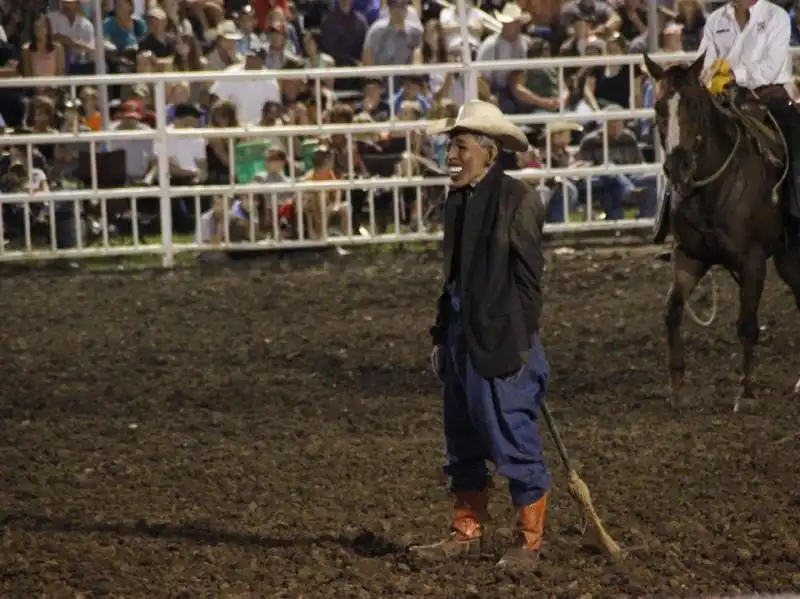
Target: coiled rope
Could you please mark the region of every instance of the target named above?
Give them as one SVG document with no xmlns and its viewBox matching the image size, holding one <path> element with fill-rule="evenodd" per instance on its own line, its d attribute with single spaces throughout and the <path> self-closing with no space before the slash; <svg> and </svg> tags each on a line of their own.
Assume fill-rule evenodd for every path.
<svg viewBox="0 0 800 599">
<path fill-rule="evenodd" d="M 718 287 L 711 270 L 709 270 L 703 278 L 698 283 L 698 287 L 707 277 L 711 286 L 712 301 L 711 312 L 708 318 L 705 320 L 700 319 L 692 307 L 688 299 L 686 303 L 686 310 L 693 321 L 698 325 L 705 328 L 710 326 L 716 318 L 718 305 Z"/>
</svg>

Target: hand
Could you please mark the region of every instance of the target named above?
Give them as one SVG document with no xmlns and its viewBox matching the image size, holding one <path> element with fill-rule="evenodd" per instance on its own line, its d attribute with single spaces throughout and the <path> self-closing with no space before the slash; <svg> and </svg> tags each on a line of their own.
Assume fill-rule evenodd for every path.
<svg viewBox="0 0 800 599">
<path fill-rule="evenodd" d="M 543 109 L 555 112 L 559 110 L 560 106 L 559 99 L 555 98 L 547 98 L 542 103 L 542 107 Z"/>
<path fill-rule="evenodd" d="M 431 367 L 433 371 L 442 383 L 444 383 L 445 368 L 446 360 L 446 347 L 443 345 L 438 345 L 433 347 L 430 356 Z"/>
</svg>

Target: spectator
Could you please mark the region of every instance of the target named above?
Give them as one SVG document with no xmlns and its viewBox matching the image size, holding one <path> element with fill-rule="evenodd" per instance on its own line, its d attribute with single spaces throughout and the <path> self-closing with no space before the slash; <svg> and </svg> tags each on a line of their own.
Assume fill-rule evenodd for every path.
<svg viewBox="0 0 800 599">
<path fill-rule="evenodd" d="M 88 132 L 92 130 L 82 122 L 82 112 L 83 108 L 80 100 L 76 98 L 70 98 L 64 101 L 62 109 L 62 122 L 59 130 L 63 132 L 76 133 Z M 72 146 L 78 146 L 83 144 L 69 144 Z"/>
<path fill-rule="evenodd" d="M 307 239 L 318 240 L 324 238 L 330 217 L 338 214 L 343 219 L 342 230 L 347 231 L 346 220 L 347 213 L 340 210 L 340 191 L 332 190 L 331 191 L 305 192 L 302 195 L 301 211 L 306 225 Z M 329 181 L 337 179 L 333 169 L 333 159 L 331 149 L 328 145 L 321 143 L 312 151 L 312 169 L 302 178 L 307 181 Z"/>
<path fill-rule="evenodd" d="M 429 136 L 427 142 L 428 147 L 427 154 L 431 156 L 440 169 L 446 169 L 447 149 L 449 138 L 448 134 L 436 134 L 438 135 Z M 453 100 L 445 98 L 435 102 L 429 113 L 429 120 L 452 119 L 457 118 L 458 106 Z"/>
<path fill-rule="evenodd" d="M 294 193 L 289 191 L 282 192 L 258 194 L 256 199 L 261 217 L 259 225 L 263 233 L 273 233 L 274 238 L 279 224 L 278 216 L 285 203 L 293 197 Z M 265 154 L 265 170 L 256 174 L 253 179 L 253 183 L 272 184 L 285 184 L 291 182 L 285 174 L 287 159 L 286 151 L 277 143 L 272 143 Z"/>
<path fill-rule="evenodd" d="M 33 18 L 31 29 L 30 42 L 24 45 L 22 51 L 22 75 L 28 77 L 45 77 L 60 76 L 64 74 L 66 64 L 63 46 L 54 40 L 51 22 L 44 13 Z"/>
<path fill-rule="evenodd" d="M 522 27 L 529 21 L 529 17 L 514 3 L 508 3 L 501 12 L 497 12 L 495 16 L 502 24 L 501 33 L 488 36 L 482 43 L 477 54 L 477 61 L 485 61 L 519 59 L 525 59 L 527 52 L 527 43 L 521 36 Z M 506 113 L 512 114 L 518 112 L 518 102 L 522 103 L 525 99 L 516 95 L 517 86 L 509 86 L 509 78 L 510 72 L 494 70 L 481 73 L 481 95 L 487 98 L 496 94 L 500 108 Z"/>
<path fill-rule="evenodd" d="M 629 42 L 641 35 L 647 33 L 647 11 L 642 0 L 622 0 L 622 4 L 618 11 L 620 22 L 618 32 L 623 38 Z"/>
<path fill-rule="evenodd" d="M 237 52 L 236 48 L 238 41 L 242 39 L 243 35 L 237 28 L 235 23 L 231 21 L 224 21 L 217 28 L 214 34 L 214 43 L 212 51 L 207 55 L 207 66 L 208 70 L 219 71 L 242 62 L 242 56 Z"/>
<path fill-rule="evenodd" d="M 258 49 L 263 45 L 261 40 L 255 32 L 255 18 L 253 8 L 249 5 L 244 5 L 239 12 L 234 15 L 234 20 L 238 29 L 242 33 L 242 37 L 237 43 L 237 52 L 242 55 L 246 55 L 251 49 Z"/>
<path fill-rule="evenodd" d="M 162 149 L 157 143 L 154 148 L 156 156 L 162 151 L 167 151 L 171 178 L 174 185 L 183 185 L 201 182 L 205 179 L 206 163 L 205 141 L 198 137 L 181 137 L 171 139 L 168 147 Z M 197 128 L 197 122 L 202 113 L 197 107 L 189 103 L 182 103 L 175 107 L 175 119 L 174 128 L 181 129 Z"/>
<path fill-rule="evenodd" d="M 233 242 L 251 241 L 251 229 L 257 228 L 258 216 L 252 204 L 240 199 L 236 199 L 223 195 L 213 197 L 212 205 L 210 209 L 202 214 L 198 231 L 197 242 L 201 244 L 217 244 L 225 242 L 225 222 L 227 216 L 228 228 L 228 241 Z M 223 254 L 203 253 L 203 261 L 215 262 L 226 256 Z M 248 203 L 251 209 L 246 210 Z"/>
<path fill-rule="evenodd" d="M 600 199 L 607 219 L 618 220 L 624 218 L 623 206 L 625 201 L 633 201 L 639 203 L 638 218 L 653 217 L 658 203 L 657 190 L 657 175 L 649 173 L 634 175 L 607 175 L 592 178 L 593 190 L 600 192 Z M 636 165 L 645 163 L 644 157 L 634 134 L 626 127 L 623 121 L 612 120 L 607 122 L 608 144 L 608 156 L 605 160 L 603 148 L 603 130 L 599 129 L 587 135 L 580 144 L 579 157 L 593 166 L 602 166 L 608 164 L 621 165 Z M 623 107 L 616 105 L 609 105 L 605 110 L 612 111 L 621 111 Z"/>
<path fill-rule="evenodd" d="M 423 43 L 421 53 L 422 62 L 426 64 L 434 64 L 447 62 L 447 49 L 445 45 L 445 40 L 440 22 L 435 19 L 430 19 L 425 24 L 423 35 Z"/>
<path fill-rule="evenodd" d="M 231 166 L 230 138 L 212 137 L 206 143 L 207 182 L 211 184 L 227 184 L 231 182 L 230 174 Z M 231 101 L 222 101 L 215 103 L 211 110 L 210 121 L 211 128 L 230 128 L 239 126 L 237 118 L 236 106 Z M 234 138 L 233 145 L 237 142 Z"/>
<path fill-rule="evenodd" d="M 559 73 L 556 67 L 529 69 L 525 78 L 525 87 L 533 94 L 543 101 L 536 105 L 537 111 L 552 110 L 559 107 L 562 98 L 567 99 L 567 90 L 565 85 L 559 82 Z M 549 43 L 541 39 L 532 39 L 526 57 L 533 59 L 550 57 L 551 52 Z"/>
<path fill-rule="evenodd" d="M 80 93 L 80 98 L 83 108 L 83 124 L 93 131 L 100 131 L 102 128 L 102 116 L 99 109 L 99 100 L 97 90 L 92 87 L 83 87 Z"/>
<path fill-rule="evenodd" d="M 59 0 L 59 10 L 48 13 L 52 33 L 55 40 L 64 48 L 68 73 L 77 73 L 93 71 L 93 57 L 95 46 L 94 26 L 80 11 L 80 4 L 78 0 Z"/>
<path fill-rule="evenodd" d="M 583 181 L 580 179 L 574 180 L 556 177 L 548 179 L 544 183 L 550 190 L 546 210 L 546 222 L 557 223 L 566 222 L 568 213 L 578 208 L 579 195 L 577 181 Z M 583 131 L 583 127 L 577 123 L 566 121 L 559 121 L 551 124 L 549 129 L 550 135 L 550 164 L 551 168 L 565 169 L 585 166 L 589 164 L 575 160 L 569 150 L 572 136 Z"/>
<path fill-rule="evenodd" d="M 613 104 L 631 108 L 631 65 L 614 65 L 608 66 L 590 67 L 586 72 L 583 88 L 584 93 L 583 98 L 586 104 L 596 111 L 601 109 L 605 106 Z M 614 33 L 605 45 L 606 54 L 613 56 L 625 54 L 627 50 L 627 45 L 624 38 L 618 33 Z"/>
<path fill-rule="evenodd" d="M 389 120 L 392 111 L 389 104 L 383 97 L 383 85 L 381 81 L 377 79 L 365 79 L 363 84 L 362 95 L 362 100 L 356 107 L 356 112 L 364 112 L 370 115 L 375 122 L 380 122 Z"/>
<path fill-rule="evenodd" d="M 141 18 L 134 14 L 134 6 L 132 0 L 115 0 L 114 11 L 114 16 L 106 18 L 103 23 L 103 34 L 105 39 L 120 55 L 129 51 L 138 52 L 140 42 L 147 33 L 147 26 Z"/>
<path fill-rule="evenodd" d="M 152 140 L 134 139 L 113 139 L 108 142 L 109 150 L 125 150 L 126 176 L 132 184 L 144 180 L 155 163 L 154 146 Z M 135 100 L 128 100 L 122 104 L 119 119 L 111 123 L 109 129 L 113 131 L 150 130 L 149 126 L 143 122 L 143 112 L 141 104 Z"/>
<path fill-rule="evenodd" d="M 662 30 L 661 37 L 660 49 L 665 52 L 680 52 L 684 50 L 683 35 L 684 27 L 677 23 L 670 23 Z"/>
<path fill-rule="evenodd" d="M 389 15 L 376 21 L 370 26 L 365 39 L 362 60 L 363 65 L 398 65 L 419 64 L 421 60 L 422 32 L 421 28 L 408 18 L 408 0 L 387 0 Z"/>
<path fill-rule="evenodd" d="M 282 68 L 279 66 L 270 66 L 273 59 L 269 58 L 271 54 L 278 58 L 288 56 L 299 56 L 301 47 L 297 36 L 297 32 L 294 27 L 290 24 L 287 13 L 279 9 L 275 9 L 270 13 L 268 21 L 267 32 L 267 46 L 269 50 L 268 60 L 268 68 Z"/>
<path fill-rule="evenodd" d="M 676 4 L 677 13 L 676 23 L 682 26 L 682 47 L 684 51 L 696 51 L 699 47 L 706 21 L 706 16 L 702 4 L 697 0 L 679 0 Z"/>
<path fill-rule="evenodd" d="M 587 33 L 601 38 L 618 30 L 622 23 L 620 16 L 605 2 L 601 0 L 572 0 L 562 6 L 561 17 L 563 26 L 568 29 L 578 20 L 591 24 L 592 29 Z"/>
<path fill-rule="evenodd" d="M 27 128 L 30 133 L 44 134 L 57 132 L 55 119 L 56 115 L 54 102 L 50 97 L 43 95 L 38 95 L 33 98 L 28 117 Z M 39 150 L 48 162 L 53 161 L 54 151 L 54 145 L 49 144 L 40 144 L 37 146 Z"/>
<path fill-rule="evenodd" d="M 321 51 L 321 34 L 320 30 L 314 29 L 307 29 L 303 35 L 303 48 L 305 56 L 305 63 L 308 68 L 330 68 L 336 66 L 333 57 L 328 54 Z M 334 89 L 335 81 L 332 79 L 324 79 L 320 81 L 330 90 Z"/>
<path fill-rule="evenodd" d="M 241 123 L 252 125 L 258 123 L 262 116 L 262 108 L 265 101 L 279 103 L 281 102 L 281 94 L 279 85 L 276 79 L 260 75 L 242 80 L 219 80 L 212 85 L 210 92 L 217 99 L 231 101 L 236 108 L 236 112 Z M 257 50 L 251 50 L 248 54 L 244 63 L 230 66 L 225 71 L 225 73 L 264 70 L 264 52 Z"/>
<path fill-rule="evenodd" d="M 154 57 L 162 59 L 174 59 L 177 53 L 175 36 L 167 36 L 167 15 L 164 10 L 156 6 L 149 11 L 147 17 L 147 26 L 148 32 L 140 42 L 139 46 L 140 52 L 150 52 Z"/>
<path fill-rule="evenodd" d="M 430 87 L 433 94 L 434 101 L 439 101 L 450 100 L 456 107 L 460 107 L 465 103 L 467 90 L 463 74 L 455 72 L 448 72 L 445 74 L 433 74 L 430 78 Z M 447 58 L 447 62 L 455 64 L 461 64 L 462 59 L 461 46 L 459 40 L 454 40 L 448 49 Z"/>
<path fill-rule="evenodd" d="M 658 14 L 658 25 L 656 29 L 659 35 L 657 43 L 660 47 L 660 34 L 669 23 L 675 20 L 677 16 L 676 12 L 664 6 L 658 6 L 657 12 Z M 632 54 L 640 54 L 648 50 L 649 46 L 649 29 L 635 38 L 630 42 L 628 51 Z"/>
<path fill-rule="evenodd" d="M 288 56 L 295 56 L 295 52 L 290 49 L 291 47 L 288 42 L 287 29 L 287 25 L 285 21 L 276 20 L 270 27 L 268 31 L 268 42 L 264 56 L 265 65 L 268 70 L 279 70 L 283 68 Z M 283 14 L 279 12 L 275 14 Z"/>
<path fill-rule="evenodd" d="M 444 42 L 446 48 L 462 47 L 463 41 L 461 33 L 458 9 L 458 3 L 454 3 L 453 5 L 445 7 L 441 12 L 439 16 Z M 471 0 L 465 2 L 467 8 L 468 42 L 471 49 L 476 49 L 480 45 L 484 30 L 484 24 L 479 11 L 473 4 Z"/>
<path fill-rule="evenodd" d="M 252 0 L 251 5 L 252 5 L 256 24 L 256 29 L 260 31 L 266 31 L 269 26 L 269 17 L 277 8 L 285 12 L 288 8 L 288 0 Z"/>
<path fill-rule="evenodd" d="M 420 110 L 422 116 L 426 115 L 431 105 L 431 100 L 428 98 L 424 76 L 416 75 L 410 75 L 405 77 L 400 88 L 392 100 L 395 114 L 401 113 L 401 106 L 408 102 L 412 102 L 416 103 Z"/>
<path fill-rule="evenodd" d="M 336 65 L 342 67 L 360 65 L 367 29 L 367 22 L 363 15 L 353 10 L 353 0 L 335 0 L 335 5 L 332 9 L 323 19 L 321 25 L 320 46 L 323 51 L 333 57 Z"/>
</svg>

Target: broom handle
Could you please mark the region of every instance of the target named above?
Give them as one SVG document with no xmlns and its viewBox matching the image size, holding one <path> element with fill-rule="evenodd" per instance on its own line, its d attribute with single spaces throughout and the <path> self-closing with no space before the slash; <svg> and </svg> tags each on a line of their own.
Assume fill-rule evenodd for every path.
<svg viewBox="0 0 800 599">
<path fill-rule="evenodd" d="M 545 398 L 542 398 L 540 404 L 542 413 L 558 450 L 562 464 L 568 473 L 572 472 L 572 469 L 566 448 L 563 442 L 554 419 Z"/>
</svg>

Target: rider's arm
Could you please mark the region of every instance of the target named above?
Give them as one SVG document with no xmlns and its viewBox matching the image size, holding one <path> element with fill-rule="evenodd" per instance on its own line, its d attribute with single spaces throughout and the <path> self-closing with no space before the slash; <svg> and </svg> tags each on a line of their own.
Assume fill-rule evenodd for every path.
<svg viewBox="0 0 800 599">
<path fill-rule="evenodd" d="M 790 17 L 786 11 L 781 10 L 775 12 L 773 17 L 766 21 L 766 29 L 752 48 L 743 48 L 736 66 L 731 69 L 738 84 L 751 89 L 766 85 L 771 85 L 777 82 L 788 59 L 788 54 L 790 46 L 791 28 Z"/>
<path fill-rule="evenodd" d="M 717 13 L 714 13 L 707 21 L 704 27 L 702 39 L 699 49 L 699 55 L 705 54 L 703 72 L 700 79 L 706 84 L 713 74 L 709 71 L 712 64 L 718 57 L 718 51 L 714 39 L 715 19 L 711 18 Z"/>
</svg>

